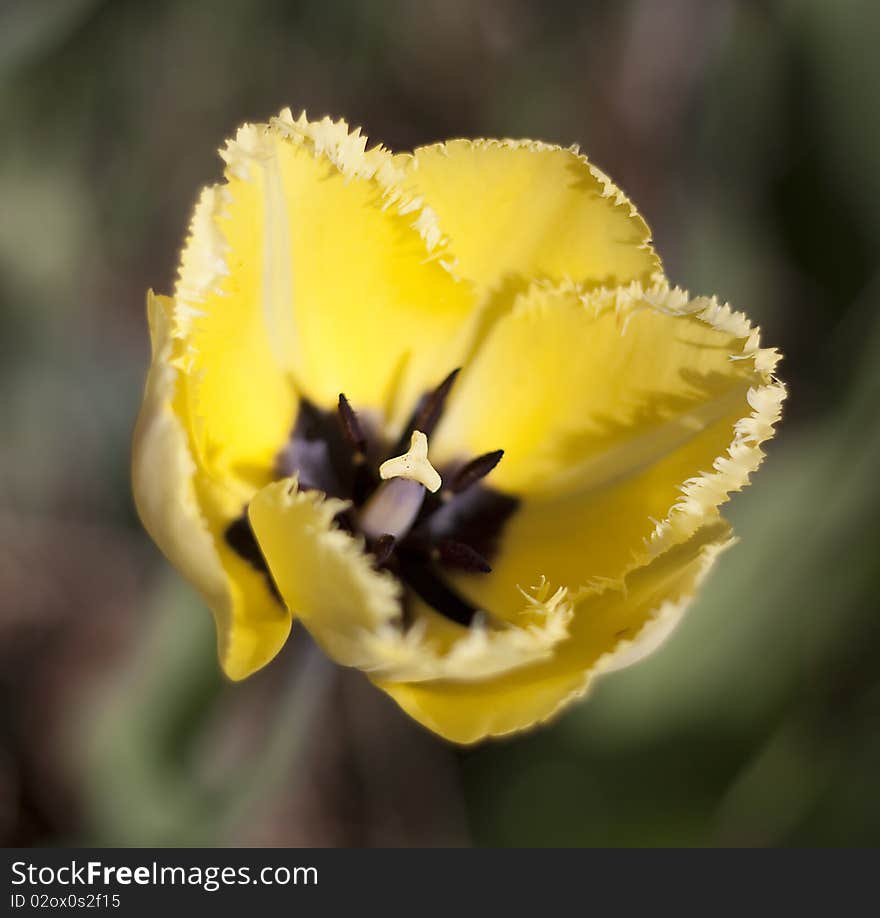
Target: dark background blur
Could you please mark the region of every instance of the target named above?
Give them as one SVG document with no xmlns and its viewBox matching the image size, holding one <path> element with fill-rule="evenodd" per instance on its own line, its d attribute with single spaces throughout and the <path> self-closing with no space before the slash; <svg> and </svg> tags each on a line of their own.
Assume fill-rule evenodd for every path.
<svg viewBox="0 0 880 918">
<path fill-rule="evenodd" d="M 8 844 L 136 844 L 848 845 L 880 843 L 880 516 L 880 276 L 877 269 L 880 232 L 880 5 L 873 0 L 560 2 L 425 0 L 421 2 L 4 0 L 0 7 L 0 837 Z M 670 278 L 697 293 L 717 292 L 762 324 L 766 342 L 783 348 L 790 398 L 786 420 L 755 483 L 730 508 L 743 542 L 725 557 L 696 607 L 664 650 L 641 666 L 609 678 L 551 727 L 517 739 L 458 753 L 433 740 L 352 672 L 320 677 L 301 667 L 301 631 L 273 665 L 240 687 L 218 676 L 210 615 L 144 535 L 133 512 L 128 475 L 129 441 L 148 359 L 144 290 L 171 291 L 179 246 L 199 187 L 221 175 L 216 149 L 241 121 L 263 119 L 284 106 L 344 116 L 396 150 L 454 136 L 527 136 L 580 146 L 635 199 L 652 226 Z"/>
</svg>

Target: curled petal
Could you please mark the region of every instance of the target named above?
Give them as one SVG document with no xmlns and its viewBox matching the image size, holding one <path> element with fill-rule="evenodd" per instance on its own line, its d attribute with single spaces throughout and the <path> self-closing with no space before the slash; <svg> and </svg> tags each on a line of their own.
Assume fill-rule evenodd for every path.
<svg viewBox="0 0 880 918">
<path fill-rule="evenodd" d="M 153 358 L 147 379 L 144 398 L 134 431 L 132 450 L 132 475 L 135 504 L 145 528 L 160 548 L 215 606 L 227 603 L 225 579 L 219 557 L 197 501 L 193 479 L 196 471 L 186 434 L 172 408 L 177 372 L 169 363 L 172 344 L 170 334 L 170 299 L 149 292 L 147 303 Z"/>
<path fill-rule="evenodd" d="M 520 601 L 520 612 L 514 623 L 497 629 L 487 624 L 468 629 L 452 624 L 421 605 L 413 604 L 410 611 L 414 621 L 405 630 L 401 625 L 401 587 L 389 573 L 376 571 L 362 541 L 337 526 L 336 517 L 348 508 L 346 502 L 326 498 L 318 492 L 300 490 L 294 480 L 289 479 L 266 486 L 251 502 L 248 516 L 284 600 L 328 654 L 339 663 L 363 669 L 377 679 L 420 681 L 437 679 L 468 680 L 490 678 L 549 657 L 555 647 L 567 637 L 572 605 L 564 589 L 552 591 L 546 583 Z"/>
<path fill-rule="evenodd" d="M 567 590 L 561 587 L 553 591 L 545 580 L 528 593 L 521 592 L 525 599 L 513 621 L 500 627 L 488 617 L 466 629 L 451 624 L 421 603 L 412 602 L 415 623 L 406 631 L 388 628 L 364 637 L 374 654 L 374 662 L 367 670 L 374 681 L 383 682 L 390 680 L 414 683 L 441 680 L 470 682 L 494 678 L 551 657 L 555 648 L 567 639 L 573 606 Z"/>
<path fill-rule="evenodd" d="M 363 668 L 371 666 L 372 656 L 362 638 L 399 618 L 401 590 L 398 581 L 388 573 L 375 570 L 361 540 L 355 539 L 335 524 L 335 517 L 348 508 L 347 502 L 325 497 L 320 492 L 300 490 L 294 478 L 269 484 L 255 496 L 249 507 L 249 520 L 276 583 L 289 608 L 299 617 L 328 655 L 343 665 Z"/>
<path fill-rule="evenodd" d="M 197 587 L 213 611 L 217 625 L 219 657 L 225 671 L 232 679 L 242 679 L 272 659 L 286 639 L 290 629 L 290 616 L 274 596 L 265 577 L 232 552 L 223 540 L 224 515 L 217 510 L 225 502 L 230 514 L 238 503 L 204 475 L 195 461 L 187 431 L 189 418 L 180 416 L 177 392 L 179 371 L 170 362 L 173 346 L 171 335 L 171 300 L 149 295 L 148 312 L 154 354 L 133 439 L 132 472 L 135 502 L 144 526 L 170 561 Z"/>
</svg>

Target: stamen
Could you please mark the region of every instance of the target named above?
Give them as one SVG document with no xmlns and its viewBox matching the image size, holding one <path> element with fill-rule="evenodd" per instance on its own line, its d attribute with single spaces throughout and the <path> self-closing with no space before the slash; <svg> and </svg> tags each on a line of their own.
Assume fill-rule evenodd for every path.
<svg viewBox="0 0 880 918">
<path fill-rule="evenodd" d="M 504 450 L 500 449 L 482 455 L 472 460 L 459 469 L 447 486 L 454 494 L 463 491 L 487 475 L 497 466 L 504 454 Z"/>
<path fill-rule="evenodd" d="M 356 415 L 345 395 L 340 392 L 338 402 L 338 413 L 344 434 L 355 450 L 357 454 L 364 455 L 366 451 L 366 439 Z"/>
<path fill-rule="evenodd" d="M 461 369 L 456 367 L 428 397 L 417 413 L 414 425 L 414 429 L 423 431 L 427 434 L 432 433 L 442 413 L 447 398 Z"/>
<path fill-rule="evenodd" d="M 375 561 L 375 566 L 380 567 L 387 562 L 393 553 L 397 541 L 394 536 L 386 533 L 381 536 L 372 544 L 371 548 Z"/>
<path fill-rule="evenodd" d="M 452 539 L 443 539 L 436 545 L 436 554 L 439 561 L 447 566 L 468 572 L 490 573 L 492 569 L 486 559 L 470 546 Z"/>
<path fill-rule="evenodd" d="M 301 399 L 293 429 L 287 442 L 276 458 L 276 473 L 278 477 L 298 476 L 300 488 L 320 490 L 333 497 L 349 498 L 352 472 L 351 449 L 346 441 L 338 423 L 331 413 L 324 412 L 306 399 Z"/>
<path fill-rule="evenodd" d="M 428 563 L 401 558 L 401 576 L 405 583 L 427 604 L 455 623 L 468 627 L 479 613 L 478 609 L 437 575 Z"/>
<path fill-rule="evenodd" d="M 441 487 L 442 482 L 440 476 L 431 464 L 427 457 L 428 445 L 427 437 L 421 430 L 415 430 L 412 435 L 409 449 L 405 454 L 385 461 L 379 468 L 380 479 L 405 478 L 418 482 L 433 493 Z"/>
<path fill-rule="evenodd" d="M 475 486 L 453 496 L 451 500 L 443 503 L 429 516 L 419 523 L 413 533 L 431 544 L 436 544 L 445 539 L 452 539 L 471 546 L 484 557 L 491 558 L 495 555 L 501 535 L 507 522 L 519 506 L 519 501 L 513 497 L 482 486 Z"/>
<path fill-rule="evenodd" d="M 421 399 L 414 413 L 410 418 L 396 447 L 396 451 L 402 451 L 405 447 L 407 437 L 413 430 L 421 430 L 427 435 L 432 434 L 443 411 L 446 400 L 461 369 L 457 368 L 448 375 L 439 386 Z"/>
</svg>

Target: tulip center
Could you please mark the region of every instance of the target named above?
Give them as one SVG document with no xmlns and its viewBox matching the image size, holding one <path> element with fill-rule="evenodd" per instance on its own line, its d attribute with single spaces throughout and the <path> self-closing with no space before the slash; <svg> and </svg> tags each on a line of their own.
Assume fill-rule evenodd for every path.
<svg viewBox="0 0 880 918">
<path fill-rule="evenodd" d="M 454 371 L 435 389 L 421 398 L 400 438 L 393 445 L 357 415 L 342 393 L 335 412 L 324 411 L 301 399 L 297 420 L 287 443 L 277 456 L 275 473 L 280 478 L 298 475 L 300 489 L 314 489 L 347 500 L 351 506 L 336 517 L 339 526 L 363 538 L 377 568 L 389 570 L 408 588 L 404 596 L 414 595 L 451 620 L 469 626 L 480 610 L 447 579 L 453 572 L 487 576 L 505 525 L 518 506 L 518 500 L 489 487 L 485 479 L 503 457 L 503 450 L 496 450 L 437 471 L 430 462 L 428 438 L 437 425 L 458 371 Z M 227 543 L 240 555 L 271 578 L 244 512 L 226 531 Z"/>
</svg>

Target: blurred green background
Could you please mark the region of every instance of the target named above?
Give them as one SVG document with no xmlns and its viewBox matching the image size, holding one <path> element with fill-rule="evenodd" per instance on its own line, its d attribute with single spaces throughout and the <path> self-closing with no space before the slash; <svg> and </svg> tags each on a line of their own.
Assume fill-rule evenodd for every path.
<svg viewBox="0 0 880 918">
<path fill-rule="evenodd" d="M 0 835 L 6 844 L 493 845 L 852 845 L 880 843 L 880 483 L 880 118 L 879 4 L 871 0 L 558 2 L 441 0 L 352 2 L 259 0 L 6 0 L 0 8 L 0 742 Z M 218 674 L 210 615 L 144 535 L 133 512 L 128 477 L 129 439 L 148 359 L 144 290 L 170 291 L 179 247 L 198 188 L 221 174 L 216 149 L 240 121 L 264 118 L 283 107 L 344 116 L 396 150 L 452 136 L 528 136 L 580 146 L 630 194 L 651 223 L 670 278 L 698 293 L 718 292 L 761 323 L 767 342 L 784 349 L 790 406 L 765 468 L 729 509 L 743 542 L 725 557 L 694 610 L 663 650 L 641 666 L 605 679 L 586 702 L 535 734 L 462 752 L 444 746 L 406 720 L 356 673 L 317 674 L 300 662 L 303 641 L 292 641 L 276 663 L 241 686 L 227 686 Z"/>
</svg>

